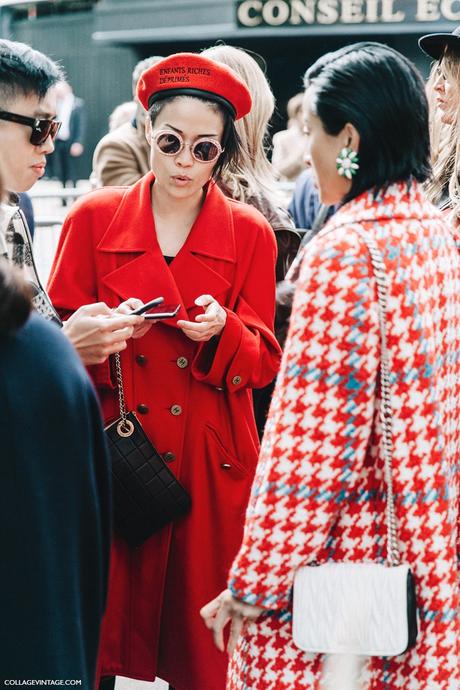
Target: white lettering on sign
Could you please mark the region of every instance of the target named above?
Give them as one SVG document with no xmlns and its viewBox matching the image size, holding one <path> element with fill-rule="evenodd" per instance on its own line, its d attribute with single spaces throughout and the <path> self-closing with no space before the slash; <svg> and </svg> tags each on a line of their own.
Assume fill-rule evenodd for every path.
<svg viewBox="0 0 460 690">
<path fill-rule="evenodd" d="M 333 24 L 339 21 L 339 17 L 338 4 L 333 0 L 319 0 L 317 5 L 317 9 L 318 23 L 323 24 Z"/>
<path fill-rule="evenodd" d="M 382 11 L 381 16 L 382 22 L 400 22 L 404 21 L 405 17 L 405 13 L 401 11 L 395 12 L 394 7 L 394 0 L 382 0 Z"/>
<path fill-rule="evenodd" d="M 287 3 L 286 0 L 269 0 L 263 5 L 262 16 L 264 21 L 271 26 L 278 26 L 288 22 L 290 15 L 290 3 Z"/>
<path fill-rule="evenodd" d="M 443 17 L 447 20 L 452 21 L 460 21 L 460 0 L 441 0 L 440 7 L 441 13 Z"/>
<path fill-rule="evenodd" d="M 348 2 L 342 2 L 342 14 L 341 21 L 344 23 L 360 23 L 364 22 L 365 17 L 363 11 L 363 0 L 348 0 Z"/>
<path fill-rule="evenodd" d="M 248 27 L 252 27 L 260 25 L 262 21 L 261 12 L 263 4 L 261 0 L 247 0 L 239 5 L 237 13 L 237 17 L 240 24 Z"/>
<path fill-rule="evenodd" d="M 400 0 L 244 0 L 238 4 L 237 19 L 239 24 L 245 27 L 298 25 L 371 24 L 401 23 L 405 21 L 432 22 L 443 20 L 460 22 L 460 0 L 421 0 L 411 3 Z"/>
<path fill-rule="evenodd" d="M 417 10 L 416 19 L 419 21 L 423 21 L 438 20 L 440 17 L 439 4 L 438 0 L 418 0 L 417 5 Z"/>
</svg>

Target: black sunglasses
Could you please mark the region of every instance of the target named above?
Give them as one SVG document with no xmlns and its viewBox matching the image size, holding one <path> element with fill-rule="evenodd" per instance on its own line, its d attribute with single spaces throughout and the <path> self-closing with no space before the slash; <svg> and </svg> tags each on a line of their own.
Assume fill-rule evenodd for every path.
<svg viewBox="0 0 460 690">
<path fill-rule="evenodd" d="M 32 131 L 30 138 L 30 143 L 35 146 L 43 145 L 50 136 L 54 142 L 61 125 L 60 121 L 46 119 L 40 120 L 5 111 L 0 111 L 0 120 L 4 120 L 14 122 L 31 127 Z"/>
</svg>

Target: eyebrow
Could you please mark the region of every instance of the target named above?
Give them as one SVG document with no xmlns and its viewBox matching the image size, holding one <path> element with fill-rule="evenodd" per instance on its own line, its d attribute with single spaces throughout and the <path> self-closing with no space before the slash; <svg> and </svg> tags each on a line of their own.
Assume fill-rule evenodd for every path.
<svg viewBox="0 0 460 690">
<path fill-rule="evenodd" d="M 217 139 L 219 135 L 215 133 L 208 133 L 204 134 L 200 134 L 195 137 L 195 139 L 206 137 Z M 164 127 L 169 128 L 173 130 L 182 135 L 183 135 L 183 131 L 179 129 L 168 123 L 164 123 Z"/>
<path fill-rule="evenodd" d="M 33 117 L 43 119 L 55 119 L 57 115 L 56 114 L 56 113 L 53 114 L 47 111 L 41 110 L 42 109 L 38 109 L 34 111 L 34 113 Z"/>
</svg>

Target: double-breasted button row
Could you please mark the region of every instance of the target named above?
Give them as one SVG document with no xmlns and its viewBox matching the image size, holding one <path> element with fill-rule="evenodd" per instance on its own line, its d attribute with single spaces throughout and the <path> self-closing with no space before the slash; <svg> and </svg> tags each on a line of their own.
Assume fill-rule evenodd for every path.
<svg viewBox="0 0 460 690">
<path fill-rule="evenodd" d="M 142 354 L 138 354 L 137 356 L 136 354 L 135 360 L 138 365 L 142 367 L 146 366 L 148 360 L 146 356 Z"/>
<path fill-rule="evenodd" d="M 149 410 L 149 407 L 145 404 L 138 404 L 137 407 L 137 411 L 141 414 L 143 415 L 148 414 Z"/>
<path fill-rule="evenodd" d="M 178 404 L 173 404 L 170 408 L 171 415 L 178 416 L 182 413 L 182 407 Z"/>
<path fill-rule="evenodd" d="M 176 363 L 177 366 L 182 369 L 186 368 L 188 365 L 188 360 L 186 357 L 182 356 L 181 356 L 177 358 Z"/>
<path fill-rule="evenodd" d="M 163 456 L 164 461 L 168 463 L 172 462 L 176 459 L 176 455 L 171 451 L 168 451 L 164 453 Z"/>
</svg>

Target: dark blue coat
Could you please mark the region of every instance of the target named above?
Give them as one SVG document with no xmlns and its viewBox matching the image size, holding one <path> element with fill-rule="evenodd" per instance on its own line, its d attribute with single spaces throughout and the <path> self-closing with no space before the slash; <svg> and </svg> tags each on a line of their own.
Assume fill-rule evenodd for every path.
<svg viewBox="0 0 460 690">
<path fill-rule="evenodd" d="M 0 681 L 7 679 L 79 679 L 84 690 L 91 690 L 95 673 L 100 621 L 105 606 L 110 534 L 110 492 L 108 464 L 98 406 L 91 384 L 76 354 L 58 328 L 34 314 L 17 335 L 0 340 L 0 541 L 2 550 L 0 574 L 0 610 L 2 637 L 0 644 Z"/>
</svg>

